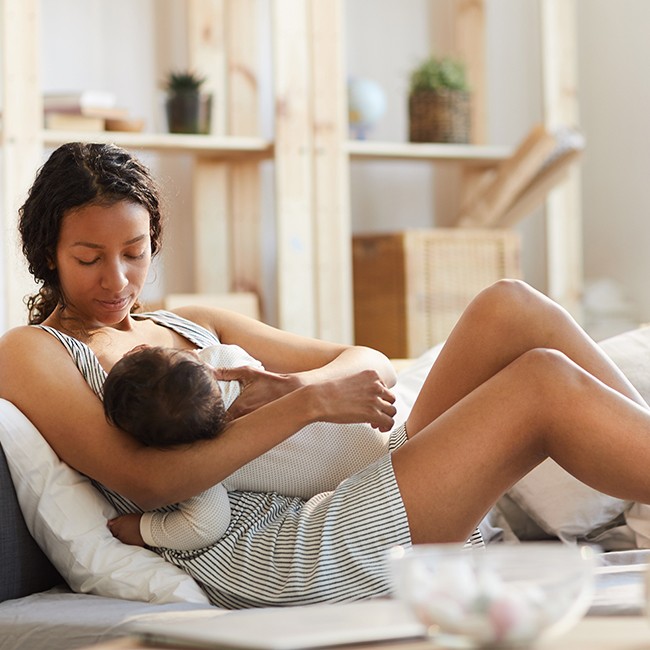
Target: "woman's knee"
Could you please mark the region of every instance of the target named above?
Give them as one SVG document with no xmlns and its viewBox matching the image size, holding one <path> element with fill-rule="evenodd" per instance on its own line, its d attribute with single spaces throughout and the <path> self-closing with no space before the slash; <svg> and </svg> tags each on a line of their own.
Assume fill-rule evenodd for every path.
<svg viewBox="0 0 650 650">
<path fill-rule="evenodd" d="M 496 282 L 481 291 L 472 301 L 467 309 L 467 315 L 477 319 L 486 326 L 492 324 L 510 326 L 516 321 L 528 317 L 532 314 L 537 314 L 547 300 L 537 291 L 523 281 L 514 279 L 504 279 Z"/>
<path fill-rule="evenodd" d="M 521 355 L 514 363 L 519 376 L 518 382 L 521 387 L 526 386 L 541 404 L 549 405 L 555 402 L 566 403 L 566 399 L 574 399 L 576 395 L 593 385 L 593 378 L 562 352 L 548 348 L 534 348 Z"/>
</svg>

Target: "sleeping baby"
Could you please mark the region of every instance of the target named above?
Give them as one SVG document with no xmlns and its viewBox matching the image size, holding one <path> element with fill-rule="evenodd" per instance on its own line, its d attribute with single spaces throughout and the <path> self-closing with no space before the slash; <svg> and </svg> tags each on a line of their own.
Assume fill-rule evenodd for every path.
<svg viewBox="0 0 650 650">
<path fill-rule="evenodd" d="M 388 433 L 381 433 L 367 424 L 334 424 L 316 421 L 236 471 L 221 483 L 165 511 L 146 512 L 141 515 L 122 515 L 108 522 L 111 532 L 122 541 L 127 543 L 184 550 L 191 550 L 209 546 L 225 533 L 230 522 L 229 491 L 275 492 L 305 499 L 332 490 L 343 480 L 388 453 Z M 222 381 L 215 378 L 213 369 L 249 366 L 263 369 L 262 364 L 236 345 L 217 344 L 200 350 L 181 350 L 158 347 L 138 346 L 121 358 L 107 375 L 104 386 L 104 409 L 108 421 L 147 445 L 161 448 L 193 443 L 218 436 L 227 425 L 229 408 L 241 391 L 239 381 Z"/>
</svg>

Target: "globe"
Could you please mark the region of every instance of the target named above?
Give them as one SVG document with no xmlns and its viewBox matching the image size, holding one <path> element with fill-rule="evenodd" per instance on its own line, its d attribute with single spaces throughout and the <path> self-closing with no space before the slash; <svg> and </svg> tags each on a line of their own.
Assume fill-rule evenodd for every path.
<svg viewBox="0 0 650 650">
<path fill-rule="evenodd" d="M 364 139 L 369 129 L 373 127 L 386 111 L 386 96 L 380 85 L 373 80 L 359 77 L 353 77 L 348 82 L 348 117 L 350 126 L 356 139 Z"/>
</svg>

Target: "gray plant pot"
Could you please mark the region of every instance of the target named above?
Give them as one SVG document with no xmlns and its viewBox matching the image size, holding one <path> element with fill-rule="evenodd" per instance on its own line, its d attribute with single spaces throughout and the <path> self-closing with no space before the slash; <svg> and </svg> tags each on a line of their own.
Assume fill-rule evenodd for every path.
<svg viewBox="0 0 650 650">
<path fill-rule="evenodd" d="M 169 133 L 202 134 L 209 134 L 211 129 L 211 118 L 212 96 L 208 94 L 202 94 L 194 92 L 184 92 L 169 96 L 166 101 L 166 109 Z"/>
</svg>

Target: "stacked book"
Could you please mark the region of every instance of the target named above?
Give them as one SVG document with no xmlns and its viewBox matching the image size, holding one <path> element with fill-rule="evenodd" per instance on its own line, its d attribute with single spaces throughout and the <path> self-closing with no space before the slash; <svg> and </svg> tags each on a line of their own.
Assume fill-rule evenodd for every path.
<svg viewBox="0 0 650 650">
<path fill-rule="evenodd" d="M 85 90 L 77 92 L 57 93 L 45 93 L 43 99 L 45 128 L 49 129 L 70 131 L 141 130 L 143 125 L 141 120 L 130 119 L 128 109 L 117 106 L 116 98 L 114 94 L 108 91 L 96 90 Z"/>
</svg>

